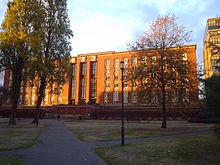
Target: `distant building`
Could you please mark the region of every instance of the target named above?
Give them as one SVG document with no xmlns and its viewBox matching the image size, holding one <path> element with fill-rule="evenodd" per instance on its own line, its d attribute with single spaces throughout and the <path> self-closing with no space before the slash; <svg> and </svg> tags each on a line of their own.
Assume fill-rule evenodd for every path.
<svg viewBox="0 0 220 165">
<path fill-rule="evenodd" d="M 204 43 L 203 54 L 204 66 L 205 78 L 209 78 L 210 77 L 214 74 L 216 75 L 220 75 L 220 52 L 219 54 L 220 44 L 220 17 L 218 18 L 211 18 L 207 20 L 206 29 L 204 37 Z M 219 47 L 218 49 L 215 48 L 216 46 Z"/>
<path fill-rule="evenodd" d="M 70 80 L 65 84 L 61 87 L 59 87 L 55 84 L 48 84 L 47 90 L 45 92 L 45 96 L 42 102 L 42 105 L 46 105 L 73 104 L 94 104 L 119 105 L 122 101 L 121 93 L 122 89 L 121 80 L 121 71 L 119 65 L 120 61 L 124 60 L 125 66 L 129 60 L 135 63 L 137 55 L 137 51 L 129 51 L 119 52 L 111 51 L 109 52 L 105 52 L 86 54 L 81 54 L 76 57 L 72 57 L 70 60 L 72 67 L 72 75 Z M 32 86 L 23 86 L 21 91 L 20 104 L 25 105 L 33 106 L 36 104 L 37 94 L 37 88 Z M 124 84 L 124 104 L 139 104 L 136 92 L 134 87 Z M 187 94 L 183 95 L 179 94 L 178 99 L 170 98 L 173 96 L 169 93 L 168 96 L 169 100 L 177 100 L 184 99 L 188 103 L 194 103 L 198 101 L 198 93 L 197 89 L 186 89 Z M 196 64 L 196 45 L 185 46 L 186 52 L 183 61 L 188 60 Z M 156 94 L 151 94 L 153 99 L 149 101 L 149 105 L 160 105 L 160 96 Z M 56 89 L 58 90 L 55 95 L 53 92 Z M 196 70 L 196 66 L 192 69 Z M 196 83 L 195 88 L 198 87 Z M 155 55 L 155 60 L 157 58 Z"/>
</svg>

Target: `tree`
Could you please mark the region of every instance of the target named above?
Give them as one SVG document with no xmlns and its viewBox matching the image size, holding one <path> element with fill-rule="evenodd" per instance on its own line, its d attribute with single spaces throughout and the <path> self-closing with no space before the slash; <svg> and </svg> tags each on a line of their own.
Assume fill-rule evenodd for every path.
<svg viewBox="0 0 220 165">
<path fill-rule="evenodd" d="M 1 25 L 0 40 L 0 60 L 1 70 L 9 69 L 11 71 L 12 77 L 11 87 L 10 88 L 12 105 L 11 112 L 9 123 L 11 125 L 16 123 L 15 119 L 16 115 L 16 111 L 18 103 L 20 93 L 20 89 L 23 76 L 23 72 L 25 65 L 27 65 L 30 60 L 33 53 L 33 46 L 39 45 L 40 35 L 41 33 L 38 24 L 37 20 L 41 18 L 41 11 L 39 7 L 39 1 L 18 0 L 8 1 L 8 8 L 5 15 L 5 19 Z"/>
<path fill-rule="evenodd" d="M 182 95 L 188 94 L 189 85 L 192 84 L 192 80 L 195 76 L 196 73 L 190 71 L 196 71 L 196 69 L 192 69 L 192 65 L 196 66 L 196 64 L 190 64 L 189 60 L 185 57 L 187 52 L 187 48 L 183 46 L 185 42 L 190 41 L 190 32 L 187 32 L 183 26 L 178 26 L 176 18 L 174 15 L 167 15 L 163 17 L 159 17 L 149 25 L 149 29 L 141 36 L 140 35 L 135 43 L 129 45 L 131 49 L 137 51 L 137 64 L 133 66 L 132 61 L 128 70 L 128 80 L 132 82 L 137 87 L 138 91 L 142 95 L 141 100 L 146 99 L 143 95 L 149 95 L 150 97 L 154 97 L 156 93 L 161 95 L 162 112 L 163 112 L 162 128 L 166 128 L 167 113 L 166 111 L 167 95 L 168 91 L 172 91 L 173 95 L 177 95 L 181 88 Z M 198 84 L 193 83 L 195 88 Z M 195 78 L 193 81 L 196 82 Z"/>
<path fill-rule="evenodd" d="M 66 0 L 44 0 L 42 2 L 44 10 L 44 14 L 45 16 L 44 21 L 40 22 L 41 24 L 43 35 L 40 46 L 35 53 L 31 66 L 28 71 L 29 84 L 33 83 L 32 84 L 37 87 L 37 98 L 36 109 L 34 119 L 37 127 L 39 122 L 40 106 L 45 94 L 45 89 L 50 87 L 53 93 L 59 92 L 58 88 L 59 89 L 66 80 L 67 75 L 70 71 L 69 57 L 70 57 L 71 46 L 69 40 L 73 35 L 71 30 L 67 12 L 67 4 Z M 51 87 L 53 86 L 56 88 Z"/>
<path fill-rule="evenodd" d="M 220 76 L 216 75 L 213 75 L 213 76 L 205 80 L 205 97 L 204 101 L 203 116 L 208 119 L 220 119 L 220 106 L 219 102 L 220 98 Z"/>
</svg>

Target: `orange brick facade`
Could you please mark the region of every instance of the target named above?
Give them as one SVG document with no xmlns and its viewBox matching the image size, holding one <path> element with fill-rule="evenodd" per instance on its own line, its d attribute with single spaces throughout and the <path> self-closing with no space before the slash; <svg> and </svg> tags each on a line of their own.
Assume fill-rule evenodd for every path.
<svg viewBox="0 0 220 165">
<path fill-rule="evenodd" d="M 73 71 L 72 77 L 62 86 L 62 91 L 60 88 L 60 94 L 52 94 L 51 89 L 53 89 L 53 85 L 48 87 L 45 93 L 45 97 L 42 103 L 42 105 L 74 104 L 78 105 L 79 104 L 119 104 L 122 102 L 121 91 L 122 87 L 121 76 L 121 72 L 119 64 L 122 59 L 126 65 L 126 61 L 130 60 L 134 57 L 137 56 L 137 52 L 133 51 L 116 52 L 113 51 L 109 52 L 105 52 L 86 54 L 82 54 L 71 58 L 70 61 Z M 34 87 L 28 86 L 22 88 L 20 104 L 25 105 L 29 105 L 33 106 L 36 104 L 37 94 L 37 89 Z M 125 86 L 124 91 L 124 104 L 138 104 L 139 102 L 135 95 L 134 96 L 135 90 L 129 86 Z M 194 45 L 186 46 L 187 53 L 187 60 L 191 61 L 196 64 L 196 48 L 195 44 Z M 189 102 L 193 103 L 198 101 L 198 94 L 196 90 L 189 89 Z M 157 99 L 157 105 L 160 101 L 159 95 Z M 8 74 L 5 75 L 7 78 Z M 196 70 L 196 65 L 194 69 Z M 195 87 L 197 90 L 197 85 Z"/>
</svg>

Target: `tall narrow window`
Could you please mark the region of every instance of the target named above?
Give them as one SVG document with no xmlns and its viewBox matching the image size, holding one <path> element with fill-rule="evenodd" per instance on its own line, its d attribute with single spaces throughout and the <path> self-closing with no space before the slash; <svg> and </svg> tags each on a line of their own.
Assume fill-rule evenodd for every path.
<svg viewBox="0 0 220 165">
<path fill-rule="evenodd" d="M 104 103 L 109 103 L 110 101 L 110 96 L 109 92 L 105 92 L 104 95 Z"/>
<path fill-rule="evenodd" d="M 96 75 L 97 69 L 97 62 L 91 62 L 91 67 L 92 75 Z"/>
<path fill-rule="evenodd" d="M 96 78 L 92 78 L 91 81 L 91 97 L 94 98 L 96 97 L 96 91 L 97 87 Z"/>
<path fill-rule="evenodd" d="M 118 101 L 118 92 L 113 92 L 113 103 L 118 103 L 119 99 Z"/>
<path fill-rule="evenodd" d="M 71 97 L 75 99 L 76 89 L 76 79 L 72 79 L 72 88 Z"/>
<path fill-rule="evenodd" d="M 83 78 L 81 80 L 81 89 L 80 98 L 85 98 L 86 94 L 86 80 L 87 79 Z"/>
<path fill-rule="evenodd" d="M 86 75 L 86 63 L 81 63 L 81 75 L 84 76 Z"/>
<path fill-rule="evenodd" d="M 72 75 L 75 76 L 76 74 L 76 64 L 72 64 Z"/>
<path fill-rule="evenodd" d="M 128 92 L 126 91 L 124 91 L 124 103 L 127 104 L 128 102 Z"/>
<path fill-rule="evenodd" d="M 189 89 L 185 88 L 183 90 L 183 103 L 188 103 L 189 101 Z"/>
<path fill-rule="evenodd" d="M 133 91 L 131 95 L 133 105 L 134 104 L 138 103 L 137 102 L 137 92 L 135 91 Z"/>
</svg>

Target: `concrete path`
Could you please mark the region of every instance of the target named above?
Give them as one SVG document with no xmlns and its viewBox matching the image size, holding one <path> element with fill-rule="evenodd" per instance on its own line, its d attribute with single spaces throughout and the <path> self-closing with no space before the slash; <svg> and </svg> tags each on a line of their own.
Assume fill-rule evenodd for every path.
<svg viewBox="0 0 220 165">
<path fill-rule="evenodd" d="M 87 143 L 79 140 L 68 130 L 63 126 L 61 122 L 54 120 L 45 120 L 47 125 L 39 139 L 37 144 L 33 147 L 25 149 L 14 150 L 8 151 L 0 151 L 0 155 L 8 155 L 20 157 L 24 160 L 24 165 L 106 165 L 106 163 L 93 151 L 91 146 Z"/>
<path fill-rule="evenodd" d="M 109 145 L 120 144 L 120 141 L 100 142 L 82 142 L 74 135 L 64 126 L 63 126 L 62 122 L 54 120 L 44 120 L 47 124 L 46 128 L 44 128 L 43 132 L 35 146 L 30 148 L 24 149 L 5 151 L 0 151 L 0 155 L 11 156 L 16 156 L 22 158 L 24 161 L 24 165 L 107 165 L 93 150 L 94 147 L 99 146 L 105 146 Z M 138 142 L 158 140 L 174 138 L 208 133 L 211 131 L 202 131 L 202 132 L 173 135 L 157 137 L 146 138 L 134 139 L 129 140 L 125 139 L 125 143 L 133 143 Z"/>
</svg>

